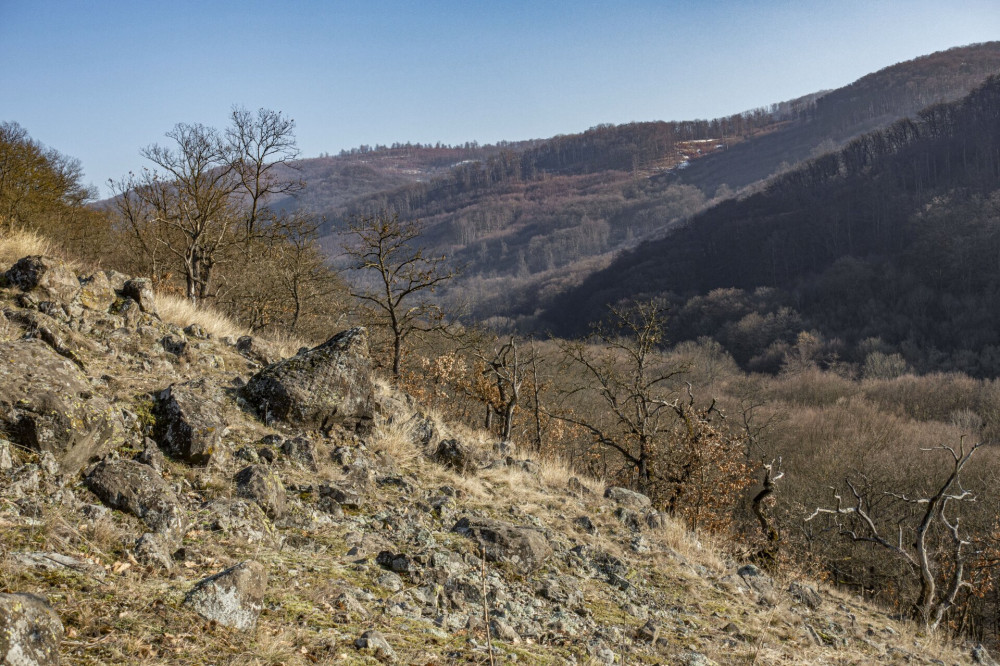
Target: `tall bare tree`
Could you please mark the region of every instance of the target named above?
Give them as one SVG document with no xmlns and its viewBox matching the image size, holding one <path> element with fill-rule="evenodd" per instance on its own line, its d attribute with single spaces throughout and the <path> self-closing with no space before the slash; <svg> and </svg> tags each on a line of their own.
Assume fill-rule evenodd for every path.
<svg viewBox="0 0 1000 666">
<path fill-rule="evenodd" d="M 415 333 L 441 328 L 444 313 L 429 297 L 435 289 L 453 277 L 455 272 L 447 268 L 445 256 L 428 256 L 423 248 L 417 245 L 423 230 L 421 222 L 401 220 L 398 215 L 383 212 L 375 215 L 357 218 L 350 225 L 350 239 L 343 249 L 352 262 L 351 268 L 364 272 L 368 280 L 367 285 L 355 289 L 351 294 L 367 304 L 375 316 L 375 321 L 390 332 L 392 339 L 392 375 L 399 379 L 404 346 L 408 338 Z"/>
<path fill-rule="evenodd" d="M 154 167 L 112 183 L 118 212 L 147 260 L 176 266 L 184 278 L 187 298 L 196 303 L 211 296 L 215 269 L 230 248 L 253 243 L 263 233 L 272 233 L 277 225 L 272 217 L 268 224 L 261 224 L 265 206 L 277 196 L 295 191 L 302 185 L 289 177 L 288 164 L 297 154 L 294 138 L 294 122 L 278 112 L 262 109 L 255 114 L 239 108 L 233 108 L 230 127 L 224 132 L 199 124 L 178 124 L 165 135 L 174 142 L 172 146 L 152 145 L 140 151 Z"/>
</svg>

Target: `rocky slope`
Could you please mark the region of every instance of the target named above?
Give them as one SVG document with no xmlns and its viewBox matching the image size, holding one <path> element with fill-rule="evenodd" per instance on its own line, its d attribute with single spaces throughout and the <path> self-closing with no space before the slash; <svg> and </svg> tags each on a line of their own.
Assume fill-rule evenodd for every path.
<svg viewBox="0 0 1000 666">
<path fill-rule="evenodd" d="M 726 560 L 651 507 L 647 497 L 574 476 L 555 462 L 531 459 L 509 445 L 443 422 L 372 375 L 364 329 L 353 329 L 287 358 L 265 340 L 214 337 L 199 325 L 184 326 L 161 319 L 149 282 L 109 272 L 81 273 L 56 260 L 29 256 L 6 270 L 0 295 L 0 648 L 0 664 L 149 664 L 490 663 L 514 664 L 989 663 L 984 650 L 950 646 L 853 599 L 791 576 L 773 577 L 750 565 Z"/>
</svg>

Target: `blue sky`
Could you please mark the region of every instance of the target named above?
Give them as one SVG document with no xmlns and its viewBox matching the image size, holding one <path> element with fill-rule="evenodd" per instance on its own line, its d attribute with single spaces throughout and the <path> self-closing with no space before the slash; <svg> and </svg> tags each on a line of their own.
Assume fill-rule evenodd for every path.
<svg viewBox="0 0 1000 666">
<path fill-rule="evenodd" d="M 825 0 L 719 0 L 615 2 L 536 0 L 532 2 L 428 1 L 205 1 L 0 0 L 0 119 L 20 122 L 34 138 L 82 161 L 87 181 L 98 185 L 142 166 L 139 148 L 159 141 L 176 122 L 196 122 L 223 127 L 232 105 L 278 109 L 295 119 L 304 157 L 367 143 L 518 140 L 582 131 L 598 123 L 712 118 L 846 84 L 886 65 L 954 46 L 1000 38 L 1000 4 L 995 0 Z"/>
</svg>

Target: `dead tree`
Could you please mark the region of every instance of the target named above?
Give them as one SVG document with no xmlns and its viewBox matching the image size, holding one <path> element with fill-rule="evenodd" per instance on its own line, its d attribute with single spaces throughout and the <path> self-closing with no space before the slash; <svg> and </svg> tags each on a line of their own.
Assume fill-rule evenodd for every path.
<svg viewBox="0 0 1000 666">
<path fill-rule="evenodd" d="M 970 502 L 975 500 L 974 494 L 962 487 L 961 474 L 964 468 L 981 444 L 977 443 L 967 450 L 962 439 L 957 449 L 944 445 L 927 450 L 939 450 L 947 452 L 953 461 L 947 478 L 936 492 L 928 497 L 911 498 L 901 494 L 884 491 L 883 495 L 923 509 L 916 514 L 919 520 L 913 532 L 913 543 L 906 543 L 904 525 L 899 522 L 895 538 L 887 536 L 879 526 L 879 520 L 870 513 L 871 502 L 867 492 L 862 492 L 848 479 L 846 483 L 853 497 L 853 506 L 846 506 L 842 497 L 835 493 L 836 508 L 818 508 L 805 520 L 809 521 L 820 515 L 831 515 L 840 535 L 858 543 L 870 543 L 889 551 L 908 565 L 919 582 L 920 589 L 913 607 L 914 615 L 930 630 L 936 629 L 949 609 L 953 607 L 961 589 L 969 585 L 964 579 L 967 556 L 962 549 L 970 543 L 961 536 L 959 516 L 949 518 L 948 511 L 952 503 Z M 948 545 L 944 552 L 934 553 L 928 539 L 929 533 L 936 524 L 944 529 Z M 943 579 L 943 590 L 939 590 L 939 577 Z"/>
</svg>

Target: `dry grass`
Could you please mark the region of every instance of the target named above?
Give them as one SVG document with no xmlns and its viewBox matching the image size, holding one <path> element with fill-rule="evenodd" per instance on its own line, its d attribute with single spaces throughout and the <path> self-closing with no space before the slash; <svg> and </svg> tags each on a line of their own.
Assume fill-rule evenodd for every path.
<svg viewBox="0 0 1000 666">
<path fill-rule="evenodd" d="M 246 330 L 221 313 L 210 308 L 199 308 L 185 298 L 171 294 L 159 293 L 156 298 L 158 314 L 165 321 L 183 327 L 193 324 L 201 325 L 210 335 L 219 338 L 229 337 L 236 338 L 246 334 Z"/>
<path fill-rule="evenodd" d="M 53 255 L 55 246 L 47 239 L 36 232 L 18 228 L 4 228 L 3 220 L 0 220 L 0 267 L 6 268 L 25 256 L 38 255 Z"/>
</svg>

